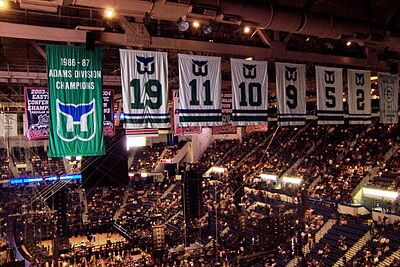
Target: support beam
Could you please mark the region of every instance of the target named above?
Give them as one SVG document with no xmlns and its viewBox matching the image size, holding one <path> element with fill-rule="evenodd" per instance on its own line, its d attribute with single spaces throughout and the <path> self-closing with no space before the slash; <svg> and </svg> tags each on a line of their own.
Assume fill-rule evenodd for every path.
<svg viewBox="0 0 400 267">
<path fill-rule="evenodd" d="M 306 10 L 307 10 L 311 9 L 314 4 L 318 1 L 320 0 L 309 0 L 305 3 L 304 8 Z"/>
<path fill-rule="evenodd" d="M 38 86 L 43 86 L 47 85 L 47 73 L 33 72 L 22 72 L 4 71 L 0 71 L 0 83 L 18 83 L 35 84 Z M 114 76 L 105 75 L 103 78 L 103 86 L 120 86 L 121 82 L 119 74 Z"/>
<path fill-rule="evenodd" d="M 259 59 L 310 62 L 322 64 L 342 65 L 354 67 L 369 67 L 374 70 L 386 71 L 388 69 L 384 61 L 379 61 L 372 62 L 366 59 L 330 55 L 295 51 L 287 51 L 283 43 L 279 42 L 271 41 L 271 47 L 267 48 L 229 44 L 170 38 L 160 37 L 152 37 L 150 48 L 155 48 L 186 51 L 205 52 L 223 55 L 228 55 L 244 57 L 255 57 Z M 5 37 L 12 38 L 73 43 L 85 43 L 86 39 L 86 32 L 78 30 L 37 26 L 4 22 L 0 22 L 0 36 Z M 121 45 L 126 46 L 130 44 L 126 41 L 126 34 L 101 32 L 99 42 L 107 44 Z"/>
<path fill-rule="evenodd" d="M 46 60 L 46 53 L 36 42 L 32 42 L 32 45 L 35 50 L 41 55 L 44 60 Z"/>
</svg>

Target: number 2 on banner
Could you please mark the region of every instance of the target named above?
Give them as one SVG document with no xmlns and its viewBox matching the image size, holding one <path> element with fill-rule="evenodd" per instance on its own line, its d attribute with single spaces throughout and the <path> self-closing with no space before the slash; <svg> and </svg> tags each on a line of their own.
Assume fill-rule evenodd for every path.
<svg viewBox="0 0 400 267">
<path fill-rule="evenodd" d="M 198 99 L 197 82 L 196 78 L 195 80 L 194 78 L 189 84 L 189 85 L 191 88 L 191 96 L 190 105 L 200 105 L 200 103 Z M 204 80 L 203 86 L 205 90 L 205 96 L 204 105 L 213 105 L 213 101 L 211 99 L 211 95 L 210 80 L 206 80 L 205 82 Z"/>
<path fill-rule="evenodd" d="M 260 106 L 262 103 L 262 99 L 261 84 L 259 83 L 249 83 L 248 86 L 248 90 L 249 102 L 250 106 Z M 241 94 L 240 95 L 241 100 L 240 102 L 240 106 L 248 106 L 246 94 L 246 86 L 245 82 L 241 82 L 239 86 Z M 254 95 L 256 95 L 256 100 L 254 100 Z M 256 91 L 256 93 L 254 93 L 254 88 Z"/>
<path fill-rule="evenodd" d="M 364 105 L 365 97 L 365 93 L 363 89 L 357 89 L 356 91 L 357 101 L 356 99 L 356 104 L 357 110 L 364 110 L 365 103 Z"/>
<path fill-rule="evenodd" d="M 130 106 L 134 109 L 144 109 L 146 105 L 147 106 L 152 109 L 158 109 L 161 107 L 162 103 L 162 87 L 161 83 L 157 80 L 153 79 L 148 80 L 144 85 L 145 94 L 147 95 L 149 99 L 147 99 L 144 104 L 141 101 L 141 87 L 140 80 L 138 79 L 133 79 L 130 83 L 130 87 L 134 88 L 133 89 L 133 101 Z M 153 98 L 156 98 L 156 101 L 152 101 Z"/>
</svg>

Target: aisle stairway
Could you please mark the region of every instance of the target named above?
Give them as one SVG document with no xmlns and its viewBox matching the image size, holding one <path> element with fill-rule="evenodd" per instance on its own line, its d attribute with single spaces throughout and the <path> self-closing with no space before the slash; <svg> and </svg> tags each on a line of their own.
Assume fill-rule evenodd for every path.
<svg viewBox="0 0 400 267">
<path fill-rule="evenodd" d="M 162 194 L 160 198 L 163 199 L 176 187 L 174 186 L 178 186 L 175 184 L 173 184 L 169 186 L 166 191 Z"/>
<path fill-rule="evenodd" d="M 335 225 L 337 221 L 334 219 L 329 219 L 321 228 L 316 234 L 315 239 L 317 244 L 325 235 L 333 226 L 334 225 Z M 303 251 L 304 255 L 308 254 L 310 252 L 310 248 L 308 244 L 307 244 L 303 247 Z"/>
<path fill-rule="evenodd" d="M 370 232 L 367 232 L 364 236 L 357 241 L 350 249 L 348 249 L 344 256 L 339 259 L 333 266 L 334 267 L 344 266 L 343 265 L 343 258 L 346 257 L 346 259 L 350 259 L 354 257 L 367 243 L 371 238 L 371 236 Z"/>
<path fill-rule="evenodd" d="M 154 169 L 155 172 L 162 172 L 164 169 L 164 165 L 165 164 L 161 163 L 161 159 L 163 159 L 168 150 L 168 147 L 165 147 L 161 153 L 158 161 L 157 162 L 157 163 Z M 133 162 L 133 158 L 132 156 L 132 160 L 131 164 Z M 127 165 L 130 166 L 131 166 L 131 165 Z M 127 163 L 129 164 L 129 162 Z"/>
<path fill-rule="evenodd" d="M 347 250 L 345 251 L 339 248 L 338 243 L 339 238 L 345 238 L 346 242 L 348 248 L 350 248 L 358 242 L 368 231 L 368 226 L 359 222 L 349 220 L 345 223 L 338 223 L 334 224 L 330 230 L 326 234 L 323 238 L 310 249 L 310 256 L 327 266 L 332 266 L 342 257 L 343 257 Z M 330 251 L 328 254 L 320 255 L 317 251 L 324 250 L 325 246 L 329 247 Z"/>
<path fill-rule="evenodd" d="M 318 243 L 332 227 L 335 223 L 336 225 L 336 220 L 332 219 L 329 219 L 320 229 L 316 234 L 316 243 Z M 296 267 L 298 262 L 298 258 L 294 258 L 285 266 L 290 267 Z M 309 245 L 307 244 L 302 248 L 304 255 L 308 254 L 310 251 Z"/>
<path fill-rule="evenodd" d="M 398 249 L 398 250 L 394 252 L 389 256 L 385 258 L 382 262 L 378 264 L 378 267 L 383 267 L 390 266 L 391 263 L 396 259 L 400 259 L 400 249 Z"/>
<path fill-rule="evenodd" d="M 85 225 L 88 221 L 88 209 L 87 200 L 85 196 L 84 197 L 84 192 L 83 190 L 79 190 L 79 193 L 80 203 L 83 203 L 82 221 Z"/>
<path fill-rule="evenodd" d="M 124 194 L 122 203 L 120 207 L 114 215 L 113 220 L 116 221 L 117 221 L 120 215 L 122 210 L 124 209 L 127 204 L 127 202 L 129 195 L 129 189 L 125 190 L 124 189 Z"/>
</svg>

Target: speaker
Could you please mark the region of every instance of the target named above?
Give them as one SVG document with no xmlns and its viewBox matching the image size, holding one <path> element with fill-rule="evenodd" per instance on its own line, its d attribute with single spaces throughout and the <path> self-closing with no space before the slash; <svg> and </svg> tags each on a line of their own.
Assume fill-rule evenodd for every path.
<svg viewBox="0 0 400 267">
<path fill-rule="evenodd" d="M 160 249 L 164 249 L 165 247 L 165 225 L 156 224 L 158 225 L 152 225 L 153 235 L 153 249 L 159 250 Z"/>
<path fill-rule="evenodd" d="M 390 73 L 393 74 L 398 74 L 399 64 L 397 63 L 391 63 L 390 66 Z"/>
<path fill-rule="evenodd" d="M 90 157 L 84 157 L 82 161 L 82 188 L 91 188 L 97 186 L 120 186 L 129 184 L 128 169 L 128 159 L 127 155 L 125 131 L 120 127 L 116 127 L 116 134 L 111 137 L 105 137 L 106 152 L 106 156 Z"/>
<path fill-rule="evenodd" d="M 95 50 L 96 34 L 95 32 L 87 31 L 86 34 L 86 50 L 90 51 L 94 51 Z"/>
<path fill-rule="evenodd" d="M 53 194 L 47 200 L 48 205 L 54 210 L 57 211 L 57 234 L 59 237 L 63 237 L 68 236 L 68 231 L 67 206 L 67 202 L 65 201 L 67 198 L 67 188 L 64 187 L 57 191 Z"/>
<path fill-rule="evenodd" d="M 201 198 L 202 194 L 201 185 L 201 174 L 197 171 L 193 169 L 185 171 L 184 178 L 184 192 L 183 190 L 184 197 L 183 198 L 185 202 L 185 219 L 188 220 L 201 217 Z"/>
</svg>

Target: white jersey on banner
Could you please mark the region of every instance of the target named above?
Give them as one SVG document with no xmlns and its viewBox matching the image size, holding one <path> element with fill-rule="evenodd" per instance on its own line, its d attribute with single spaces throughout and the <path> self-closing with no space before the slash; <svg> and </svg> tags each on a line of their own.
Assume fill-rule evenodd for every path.
<svg viewBox="0 0 400 267">
<path fill-rule="evenodd" d="M 398 95 L 399 91 L 398 86 L 398 79 L 397 75 L 393 74 L 385 73 L 378 73 L 378 79 L 380 107 L 380 123 L 398 123 Z"/>
<path fill-rule="evenodd" d="M 0 137 L 9 137 L 18 136 L 18 115 L 16 114 L 12 114 L 6 113 L 8 114 L 0 114 Z"/>
<path fill-rule="evenodd" d="M 316 77 L 317 99 L 317 106 L 318 124 L 322 125 L 337 124 L 344 124 L 343 97 L 343 77 L 341 68 L 335 68 L 319 66 L 316 66 Z"/>
<path fill-rule="evenodd" d="M 349 69 L 347 72 L 348 86 L 348 101 L 347 99 L 349 110 L 349 124 L 371 124 L 371 90 L 370 71 L 358 70 L 353 70 Z"/>
<path fill-rule="evenodd" d="M 215 126 L 222 125 L 221 96 L 221 73 L 220 66 L 221 58 L 217 57 L 196 56 L 179 54 L 179 95 L 180 99 L 179 106 L 179 126 Z"/>
<path fill-rule="evenodd" d="M 123 101 L 123 107 L 125 118 L 125 129 L 149 129 L 170 128 L 170 115 L 168 107 L 168 68 L 167 53 L 154 52 L 150 51 L 141 51 L 120 49 L 121 67 L 121 77 Z"/>
<path fill-rule="evenodd" d="M 265 61 L 251 61 L 231 58 L 232 86 L 232 123 L 235 125 L 241 126 L 263 124 L 267 124 L 268 94 L 268 78 L 267 67 L 268 63 Z"/>
<path fill-rule="evenodd" d="M 306 104 L 305 100 L 306 92 L 306 72 L 305 65 L 301 64 L 279 63 L 275 63 L 278 107 L 278 122 L 280 126 L 292 126 L 303 125 L 305 124 Z"/>
</svg>

